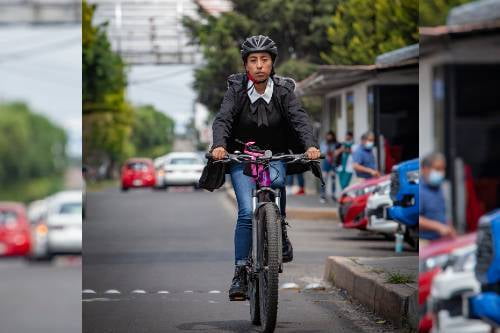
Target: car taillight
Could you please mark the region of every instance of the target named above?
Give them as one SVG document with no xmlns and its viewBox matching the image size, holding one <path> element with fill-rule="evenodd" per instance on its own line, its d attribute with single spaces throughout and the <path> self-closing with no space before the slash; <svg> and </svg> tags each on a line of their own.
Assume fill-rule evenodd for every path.
<svg viewBox="0 0 500 333">
<path fill-rule="evenodd" d="M 44 224 L 39 224 L 36 228 L 36 233 L 41 234 L 47 234 L 48 230 L 48 227 Z"/>
</svg>

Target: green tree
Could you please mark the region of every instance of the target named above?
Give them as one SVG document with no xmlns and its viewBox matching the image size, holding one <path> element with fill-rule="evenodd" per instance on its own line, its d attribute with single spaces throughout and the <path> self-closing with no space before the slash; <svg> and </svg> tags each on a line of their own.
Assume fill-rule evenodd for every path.
<svg viewBox="0 0 500 333">
<path fill-rule="evenodd" d="M 217 17 L 210 16 L 200 10 L 201 20 L 195 20 L 185 17 L 184 23 L 191 35 L 193 43 L 200 44 L 206 64 L 196 70 L 194 87 L 198 94 L 199 101 L 207 106 L 212 113 L 217 111 L 227 87 L 226 80 L 230 74 L 244 71 L 240 53 L 240 46 L 246 37 L 258 34 L 268 35 L 278 44 L 279 54 L 276 65 L 284 64 L 290 59 L 296 59 L 310 63 L 321 62 L 320 52 L 329 50 L 330 44 L 326 37 L 326 28 L 335 9 L 340 0 L 292 0 L 288 1 L 272 0 L 257 1 L 243 0 L 233 0 L 234 11 L 225 13 Z"/>
<path fill-rule="evenodd" d="M 108 177 L 111 177 L 116 165 L 133 152 L 133 147 L 130 142 L 133 118 L 133 109 L 127 102 L 125 98 L 125 90 L 127 83 L 124 63 L 120 55 L 112 51 L 106 32 L 107 23 L 93 27 L 92 20 L 97 5 L 90 5 L 84 0 L 82 6 L 83 52 L 82 56 L 83 70 L 83 149 L 84 163 L 97 166 L 103 164 L 108 164 Z"/>
<path fill-rule="evenodd" d="M 419 0 L 419 26 L 434 26 L 447 24 L 446 23 L 447 16 L 451 8 L 476 0 Z"/>
<path fill-rule="evenodd" d="M 369 64 L 373 63 L 377 55 L 418 42 L 418 0 L 376 0 L 372 1 L 358 0 L 346 0 L 337 7 L 327 31 L 328 39 L 332 45 L 330 51 L 321 53 L 322 59 L 331 64 Z"/>
<path fill-rule="evenodd" d="M 135 147 L 137 155 L 153 158 L 170 152 L 174 141 L 174 132 L 175 124 L 172 118 L 157 110 L 151 105 L 145 105 L 135 108 L 134 113 L 134 120 L 132 134 L 132 141 Z"/>
<path fill-rule="evenodd" d="M 67 158 L 65 150 L 67 142 L 66 132 L 41 115 L 33 113 L 25 103 L 18 102 L 0 104 L 0 185 L 0 198 L 11 196 L 11 189 L 23 188 L 23 184 L 31 183 L 41 179 L 54 179 L 59 184 L 67 164 Z M 56 188 L 49 184 L 43 188 L 36 191 L 36 195 L 44 195 Z M 30 197 L 31 193 L 24 193 L 20 191 L 19 195 L 10 197 L 24 200 L 33 199 L 37 196 Z"/>
</svg>

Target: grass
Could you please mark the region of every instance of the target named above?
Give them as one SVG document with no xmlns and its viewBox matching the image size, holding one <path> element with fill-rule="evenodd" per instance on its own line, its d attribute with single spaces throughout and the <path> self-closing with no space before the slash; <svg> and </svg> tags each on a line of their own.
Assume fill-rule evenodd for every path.
<svg viewBox="0 0 500 333">
<path fill-rule="evenodd" d="M 64 182 L 63 177 L 46 177 L 44 178 L 39 178 L 13 184 L 3 185 L 0 188 L 0 201 L 15 201 L 27 203 L 39 199 L 41 199 L 62 189 Z"/>
<path fill-rule="evenodd" d="M 415 281 L 413 276 L 414 275 L 401 273 L 399 271 L 397 272 L 388 272 L 387 275 L 386 283 L 395 284 L 401 284 L 412 283 Z"/>
<path fill-rule="evenodd" d="M 119 185 L 119 181 L 115 179 L 110 179 L 112 180 L 104 180 L 88 182 L 86 184 L 86 190 L 90 192 L 94 192 L 103 190 L 107 188 L 116 187 L 120 186 Z"/>
</svg>

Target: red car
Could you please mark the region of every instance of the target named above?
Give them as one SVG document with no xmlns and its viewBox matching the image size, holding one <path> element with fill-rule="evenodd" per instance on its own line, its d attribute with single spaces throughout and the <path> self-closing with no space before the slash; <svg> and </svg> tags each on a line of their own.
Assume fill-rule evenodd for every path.
<svg viewBox="0 0 500 333">
<path fill-rule="evenodd" d="M 382 177 L 367 180 L 363 182 L 355 184 L 347 188 L 341 193 L 339 201 L 339 216 L 344 228 L 355 228 L 363 230 L 366 229 L 368 221 L 365 211 L 366 205 L 369 197 L 377 187 L 377 185 L 389 179 L 390 179 L 390 174 Z"/>
<path fill-rule="evenodd" d="M 455 250 L 476 243 L 477 233 L 470 233 L 465 235 L 459 236 L 453 239 L 446 239 L 435 241 L 424 247 L 420 247 L 419 252 L 419 275 L 418 282 L 419 286 L 418 293 L 418 302 L 420 310 L 419 311 L 422 315 L 419 324 L 419 333 L 428 333 L 432 328 L 432 317 L 427 312 L 427 299 L 430 293 L 433 279 L 436 275 L 440 273 L 450 254 Z"/>
<path fill-rule="evenodd" d="M 147 158 L 133 158 L 127 160 L 123 166 L 121 172 L 121 187 L 124 192 L 130 188 L 153 187 L 156 183 L 155 176 L 155 170 L 154 165 L 152 160 Z"/>
<path fill-rule="evenodd" d="M 10 202 L 0 202 L 0 256 L 23 256 L 30 252 L 30 227 L 28 221 L 26 210 L 23 204 Z"/>
</svg>

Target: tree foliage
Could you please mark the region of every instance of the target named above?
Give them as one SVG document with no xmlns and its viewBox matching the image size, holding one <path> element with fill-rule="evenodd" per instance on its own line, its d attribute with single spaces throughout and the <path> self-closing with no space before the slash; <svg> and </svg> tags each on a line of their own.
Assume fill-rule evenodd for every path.
<svg viewBox="0 0 500 333">
<path fill-rule="evenodd" d="M 155 109 L 155 107 L 151 105 L 145 105 L 135 108 L 134 113 L 134 120 L 132 134 L 132 141 L 136 150 L 136 154 L 147 157 L 156 157 L 168 153 L 171 149 L 174 138 L 174 129 L 175 125 L 174 121 L 163 113 Z"/>
<path fill-rule="evenodd" d="M 434 26 L 447 24 L 446 23 L 447 16 L 451 8 L 476 0 L 420 0 L 419 5 L 419 22 L 420 26 Z"/>
<path fill-rule="evenodd" d="M 374 62 L 377 55 L 396 49 L 413 44 L 418 42 L 418 0 L 375 0 L 371 1 L 359 0 L 346 0 L 338 5 L 327 30 L 328 41 L 332 44 L 330 50 L 321 54 L 322 59 L 331 64 L 370 64 Z"/>
<path fill-rule="evenodd" d="M 243 0 L 233 0 L 234 11 L 225 13 L 217 17 L 210 16 L 200 11 L 201 20 L 196 20 L 185 18 L 184 23 L 191 35 L 193 42 L 200 44 L 206 64 L 196 70 L 194 87 L 198 94 L 199 101 L 207 106 L 211 112 L 216 112 L 227 88 L 226 79 L 230 74 L 244 70 L 240 54 L 240 46 L 246 37 L 253 35 L 262 34 L 270 36 L 278 45 L 279 53 L 276 66 L 284 64 L 291 59 L 301 60 L 303 64 L 321 62 L 320 53 L 328 50 L 330 45 L 326 37 L 326 28 L 339 0 L 292 0 L 288 1 L 272 0 L 257 1 Z"/>
<path fill-rule="evenodd" d="M 61 177 L 65 169 L 67 160 L 65 149 L 67 141 L 66 132 L 43 116 L 32 112 L 27 105 L 21 102 L 15 102 L 6 104 L 0 104 L 0 185 L 7 186 L 40 178 L 55 177 Z"/>
</svg>

